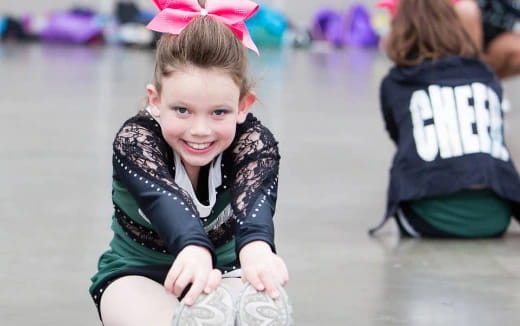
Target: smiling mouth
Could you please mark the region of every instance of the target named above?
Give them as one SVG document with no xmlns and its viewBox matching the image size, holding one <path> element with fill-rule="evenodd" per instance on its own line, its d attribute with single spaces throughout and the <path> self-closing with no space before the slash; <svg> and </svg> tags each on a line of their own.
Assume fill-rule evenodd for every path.
<svg viewBox="0 0 520 326">
<path fill-rule="evenodd" d="M 206 149 L 210 147 L 213 143 L 214 142 L 202 143 L 197 143 L 189 142 L 185 141 L 185 144 L 189 146 L 190 148 L 194 150 L 201 151 Z"/>
</svg>

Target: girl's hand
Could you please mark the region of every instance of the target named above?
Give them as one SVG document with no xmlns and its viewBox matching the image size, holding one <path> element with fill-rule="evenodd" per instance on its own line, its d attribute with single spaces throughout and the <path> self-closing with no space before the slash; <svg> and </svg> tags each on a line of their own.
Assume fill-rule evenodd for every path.
<svg viewBox="0 0 520 326">
<path fill-rule="evenodd" d="M 282 258 L 272 252 L 270 247 L 265 241 L 254 241 L 245 245 L 240 251 L 239 256 L 242 272 L 242 280 L 248 282 L 258 291 L 262 291 L 266 290 L 269 295 L 274 299 L 278 298 L 280 294 L 277 287 L 280 285 L 285 285 L 289 279 L 288 271 Z"/>
<path fill-rule="evenodd" d="M 207 294 L 212 292 L 216 288 L 220 282 L 222 274 L 219 270 L 212 268 L 212 258 L 208 249 L 202 246 L 188 245 L 180 251 L 168 273 L 164 283 L 166 291 L 173 294 L 178 297 L 182 294 L 186 287 L 191 283 L 191 287 L 184 299 L 186 305 L 191 306 L 203 290 Z"/>
</svg>

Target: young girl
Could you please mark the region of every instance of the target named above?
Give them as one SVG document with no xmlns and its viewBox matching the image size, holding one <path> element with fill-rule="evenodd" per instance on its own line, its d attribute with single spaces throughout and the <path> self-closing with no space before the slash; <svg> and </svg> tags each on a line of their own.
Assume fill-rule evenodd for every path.
<svg viewBox="0 0 520 326">
<path fill-rule="evenodd" d="M 520 178 L 511 160 L 510 154 L 504 142 L 501 103 L 502 89 L 494 74 L 479 58 L 479 51 L 459 19 L 450 0 L 401 0 L 387 41 L 386 52 L 395 65 L 382 82 L 380 97 L 382 111 L 387 131 L 397 147 L 390 175 L 386 216 L 382 224 L 371 232 L 375 232 L 391 217 L 395 217 L 404 236 L 422 237 L 456 237 L 471 238 L 500 236 L 505 232 L 512 216 L 520 217 Z"/>
<path fill-rule="evenodd" d="M 90 291 L 104 325 L 235 325 L 272 324 L 289 325 L 291 321 L 288 299 L 282 287 L 289 280 L 285 262 L 275 252 L 273 218 L 276 203 L 279 157 L 277 143 L 270 132 L 249 111 L 255 100 L 246 76 L 246 56 L 244 45 L 256 51 L 244 23 L 259 7 L 248 0 L 184 0 L 178 1 L 154 0 L 161 12 L 148 24 L 150 29 L 165 33 L 158 43 L 153 84 L 147 86 L 148 106 L 123 124 L 113 142 L 113 187 L 112 194 L 114 209 L 112 228 L 114 235 L 109 248 L 100 258 Z M 243 288 L 241 278 L 247 283 Z"/>
</svg>

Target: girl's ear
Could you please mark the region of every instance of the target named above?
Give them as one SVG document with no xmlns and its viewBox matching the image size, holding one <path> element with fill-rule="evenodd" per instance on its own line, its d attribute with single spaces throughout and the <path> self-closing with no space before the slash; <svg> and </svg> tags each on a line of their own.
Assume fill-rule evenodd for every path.
<svg viewBox="0 0 520 326">
<path fill-rule="evenodd" d="M 160 112 L 159 108 L 160 102 L 160 97 L 154 85 L 150 84 L 149 83 L 146 87 L 146 88 L 148 99 L 149 106 L 151 110 L 152 115 L 157 118 L 161 117 L 160 116 Z"/>
<path fill-rule="evenodd" d="M 253 104 L 255 103 L 256 99 L 256 94 L 253 92 L 248 92 L 240 101 L 239 105 L 237 121 L 240 124 L 244 122 Z"/>
</svg>

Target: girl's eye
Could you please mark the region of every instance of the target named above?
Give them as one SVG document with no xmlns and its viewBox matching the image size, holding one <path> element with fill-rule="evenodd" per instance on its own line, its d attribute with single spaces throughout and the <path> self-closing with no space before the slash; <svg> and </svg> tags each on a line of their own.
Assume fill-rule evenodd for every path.
<svg viewBox="0 0 520 326">
<path fill-rule="evenodd" d="M 228 114 L 228 110 L 224 109 L 218 109 L 214 111 L 214 115 L 218 116 L 222 116 L 226 114 L 227 112 Z"/>
<path fill-rule="evenodd" d="M 173 108 L 177 113 L 182 114 L 187 114 L 188 112 L 187 108 L 178 106 L 177 106 Z"/>
</svg>

